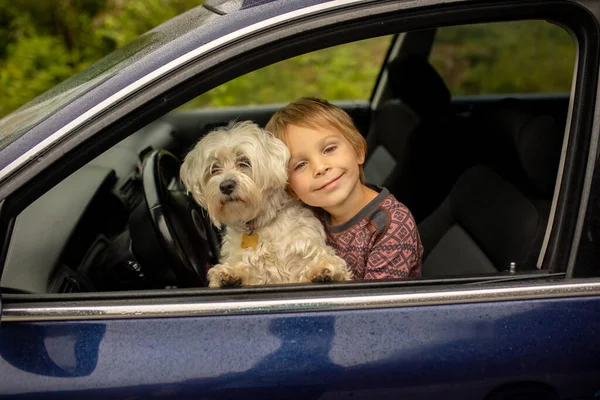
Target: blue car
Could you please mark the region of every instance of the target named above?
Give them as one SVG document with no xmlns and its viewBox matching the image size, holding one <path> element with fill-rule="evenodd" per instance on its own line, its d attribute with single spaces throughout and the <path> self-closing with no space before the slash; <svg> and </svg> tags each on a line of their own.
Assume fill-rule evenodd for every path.
<svg viewBox="0 0 600 400">
<path fill-rule="evenodd" d="M 600 9 L 598 1 L 434 0 L 207 0 L 203 5 L 170 20 L 0 120 L 0 398 L 355 399 L 591 399 L 600 397 L 600 171 L 597 165 L 600 124 Z M 422 278 L 208 289 L 205 266 L 218 262 L 221 233 L 180 186 L 179 170 L 183 157 L 204 134 L 233 120 L 253 120 L 263 127 L 277 109 L 300 96 L 323 94 L 346 111 L 367 140 L 369 151 L 364 168 L 368 182 L 387 187 L 415 215 L 424 248 Z M 367 88 L 350 99 L 344 90 L 350 82 Z M 247 98 L 232 89 L 255 84 Z M 318 81 L 327 67 L 338 81 Z M 531 83 L 526 93 L 516 90 L 515 82 Z M 302 75 L 286 66 L 293 62 L 305 68 Z"/>
</svg>

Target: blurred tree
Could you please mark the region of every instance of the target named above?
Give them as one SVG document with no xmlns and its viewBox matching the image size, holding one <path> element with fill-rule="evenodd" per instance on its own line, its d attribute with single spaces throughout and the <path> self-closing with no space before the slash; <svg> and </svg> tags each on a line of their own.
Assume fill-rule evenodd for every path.
<svg viewBox="0 0 600 400">
<path fill-rule="evenodd" d="M 303 96 L 313 96 L 325 98 L 329 100 L 369 99 L 391 40 L 391 36 L 386 36 L 350 43 L 313 52 L 286 60 L 249 73 L 215 88 L 199 96 L 183 107 L 192 108 L 213 106 L 220 107 L 227 106 L 284 103 Z"/>
<path fill-rule="evenodd" d="M 205 0 L 60 0 L 50 1 L 28 0 L 0 0 L 0 40 L 3 45 L 0 51 L 0 116 L 5 115 L 70 76 L 79 71 L 159 24 L 201 3 Z"/>
<path fill-rule="evenodd" d="M 569 92 L 574 70 L 576 51 L 575 43 L 569 33 L 559 26 L 543 21 L 517 21 L 463 26 L 446 27 L 438 29 L 430 58 L 433 66 L 438 70 L 454 95 Z"/>
<path fill-rule="evenodd" d="M 576 48 L 573 39 L 563 28 L 545 21 L 529 21 L 506 22 L 444 27 L 438 30 L 430 58 L 432 64 L 444 79 L 453 95 L 502 94 L 568 92 L 571 86 L 575 62 Z M 390 42 L 390 37 L 381 37 L 342 45 L 310 53 L 280 62 L 245 75 L 209 91 L 186 104 L 184 108 L 280 103 L 290 102 L 301 96 L 315 96 L 333 100 L 369 99 Z"/>
</svg>

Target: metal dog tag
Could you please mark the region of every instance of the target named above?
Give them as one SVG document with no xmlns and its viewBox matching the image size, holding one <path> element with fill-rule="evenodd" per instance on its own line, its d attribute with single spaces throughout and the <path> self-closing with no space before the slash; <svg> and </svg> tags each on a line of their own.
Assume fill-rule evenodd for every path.
<svg viewBox="0 0 600 400">
<path fill-rule="evenodd" d="M 249 247 L 256 249 L 257 245 L 258 245 L 259 235 L 255 233 L 251 234 L 242 233 L 242 239 L 241 246 L 244 250 L 245 249 Z"/>
</svg>

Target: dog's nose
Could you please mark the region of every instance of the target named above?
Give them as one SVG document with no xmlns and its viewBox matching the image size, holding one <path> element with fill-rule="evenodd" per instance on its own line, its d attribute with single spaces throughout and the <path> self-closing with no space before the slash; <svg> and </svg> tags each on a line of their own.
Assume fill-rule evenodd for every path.
<svg viewBox="0 0 600 400">
<path fill-rule="evenodd" d="M 232 193 L 236 186 L 236 182 L 232 180 L 226 180 L 222 182 L 219 185 L 220 190 L 223 194 L 228 195 Z"/>
</svg>

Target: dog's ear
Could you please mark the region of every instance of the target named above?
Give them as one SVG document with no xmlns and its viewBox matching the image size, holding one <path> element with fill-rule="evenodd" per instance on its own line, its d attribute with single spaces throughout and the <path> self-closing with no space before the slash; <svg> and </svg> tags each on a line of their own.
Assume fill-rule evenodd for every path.
<svg viewBox="0 0 600 400">
<path fill-rule="evenodd" d="M 265 158 L 268 165 L 266 165 L 269 171 L 273 174 L 279 185 L 283 186 L 287 185 L 288 175 L 288 171 L 287 171 L 290 154 L 288 149 L 284 142 L 277 138 L 268 131 L 264 131 L 266 136 L 266 147 L 265 151 L 268 153 L 268 157 Z"/>
<path fill-rule="evenodd" d="M 180 177 L 187 191 L 192 194 L 193 198 L 198 202 L 201 207 L 206 208 L 206 200 L 202 188 L 202 182 L 203 168 L 201 156 L 197 147 L 196 147 L 187 154 L 180 169 Z"/>
</svg>

